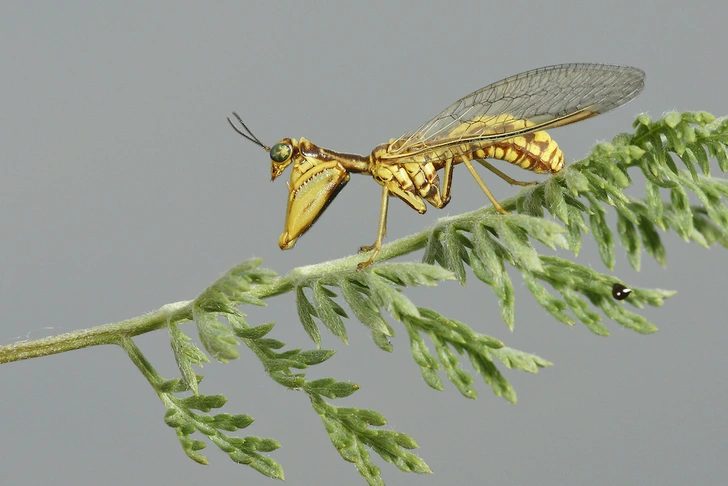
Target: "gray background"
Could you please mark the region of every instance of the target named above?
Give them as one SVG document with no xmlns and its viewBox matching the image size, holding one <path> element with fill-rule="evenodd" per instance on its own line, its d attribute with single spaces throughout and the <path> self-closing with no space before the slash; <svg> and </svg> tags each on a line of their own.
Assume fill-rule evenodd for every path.
<svg viewBox="0 0 728 486">
<path fill-rule="evenodd" d="M 317 225 L 289 253 L 278 250 L 286 197 L 285 181 L 269 184 L 268 155 L 233 132 L 224 119 L 231 110 L 238 110 L 263 142 L 303 136 L 324 147 L 360 153 L 412 129 L 460 97 L 484 85 L 525 70 L 561 62 L 609 62 L 639 66 L 647 72 L 647 90 L 634 102 L 616 112 L 553 132 L 570 161 L 582 157 L 594 142 L 628 129 L 636 113 L 701 109 L 728 115 L 725 22 L 728 9 L 723 2 L 554 2 L 449 2 L 440 6 L 370 1 L 351 6 L 329 2 L 203 2 L 96 4 L 4 4 L 0 8 L 1 110 L 2 155 L 0 185 L 2 343 L 60 333 L 136 316 L 169 302 L 191 298 L 233 264 L 256 255 L 282 275 L 295 267 L 349 254 L 374 238 L 381 189 L 369 179 L 355 176 Z M 664 307 L 644 311 L 662 330 L 645 338 L 607 320 L 612 337 L 600 339 L 582 326 L 564 327 L 536 305 L 516 273 L 517 310 L 515 334 L 505 329 L 490 289 L 473 278 L 465 290 L 455 283 L 409 292 L 411 298 L 557 364 L 535 376 L 506 370 L 519 395 L 518 406 L 510 405 L 479 383 L 480 400 L 466 400 L 448 383 L 442 394 L 426 387 L 410 357 L 405 335 L 396 336 L 394 354 L 379 352 L 359 323 L 349 322 L 349 346 L 324 333 L 324 347 L 339 350 L 331 361 L 308 375 L 355 381 L 362 390 L 337 404 L 375 408 L 386 415 L 390 427 L 414 435 L 435 475 L 409 476 L 375 458 L 389 484 L 718 484 L 727 472 L 724 368 L 728 365 L 724 310 L 726 251 L 689 245 L 667 234 L 668 266 L 664 270 L 645 256 L 642 273 L 632 272 L 621 249 L 615 274 L 629 284 L 680 290 Z M 233 481 L 268 483 L 259 473 L 233 464 L 212 445 L 206 449 L 212 465 L 203 468 L 187 459 L 162 417 L 164 410 L 151 388 L 119 348 L 102 347 L 2 366 L 0 373 L 0 472 L 3 484 L 194 484 Z M 339 458 L 304 395 L 286 391 L 271 382 L 247 352 L 238 362 L 206 365 L 203 393 L 226 393 L 229 412 L 249 413 L 258 420 L 242 434 L 275 437 L 284 444 L 274 455 L 284 466 L 288 484 L 363 484 L 353 467 Z M 419 216 L 397 200 L 390 205 L 390 238 L 424 229 L 439 217 L 471 210 L 488 202 L 464 170 L 457 169 L 451 205 Z M 277 321 L 273 335 L 294 347 L 311 347 L 297 319 L 291 297 L 271 299 L 268 309 L 251 309 L 252 322 Z M 165 332 L 137 339 L 155 366 L 169 378 L 176 373 Z M 590 242 L 579 261 L 607 273 Z M 507 197 L 514 189 L 492 180 L 497 197 Z"/>
</svg>

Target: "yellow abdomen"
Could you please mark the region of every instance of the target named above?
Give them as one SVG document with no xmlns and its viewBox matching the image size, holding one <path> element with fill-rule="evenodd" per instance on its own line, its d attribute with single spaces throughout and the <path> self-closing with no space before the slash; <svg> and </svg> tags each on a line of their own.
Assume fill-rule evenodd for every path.
<svg viewBox="0 0 728 486">
<path fill-rule="evenodd" d="M 523 169 L 539 173 L 557 173 L 564 167 L 564 158 L 563 153 L 549 134 L 544 131 L 540 131 L 504 140 L 472 151 L 472 158 L 492 158 L 506 161 L 518 166 Z"/>
</svg>

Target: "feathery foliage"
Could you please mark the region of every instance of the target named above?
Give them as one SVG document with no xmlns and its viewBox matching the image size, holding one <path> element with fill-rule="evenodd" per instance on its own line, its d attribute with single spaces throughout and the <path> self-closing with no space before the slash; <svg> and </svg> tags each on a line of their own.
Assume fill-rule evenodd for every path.
<svg viewBox="0 0 728 486">
<path fill-rule="evenodd" d="M 117 344 L 123 347 L 160 397 L 166 409 L 165 422 L 174 429 L 187 456 L 204 465 L 208 459 L 200 453 L 207 443 L 190 437 L 197 431 L 239 463 L 249 465 L 266 476 L 283 479 L 283 468 L 268 454 L 281 446 L 274 438 L 234 437 L 227 434 L 250 426 L 254 419 L 248 415 L 208 414 L 226 404 L 223 395 L 202 395 L 199 391 L 200 376 L 194 370 L 212 357 L 223 363 L 238 358 L 241 344 L 256 356 L 271 379 L 288 389 L 307 394 L 334 447 L 372 485 L 384 484 L 378 467 L 370 460 L 370 450 L 405 472 L 430 473 L 424 461 L 409 451 L 418 446 L 410 435 L 381 428 L 387 420 L 377 411 L 332 405 L 326 401 L 352 395 L 359 386 L 332 378 L 309 380 L 302 370 L 330 359 L 334 352 L 321 349 L 321 326 L 347 343 L 346 321 L 350 314 L 368 328 L 376 347 L 391 352 L 396 323 L 408 333 L 411 354 L 426 384 L 442 391 L 444 375 L 466 398 L 477 398 L 474 371 L 496 394 L 515 404 L 517 395 L 497 365 L 533 373 L 552 364 L 540 357 L 507 347 L 499 338 L 477 333 L 467 325 L 412 302 L 403 291 L 408 286 L 433 286 L 444 280 L 456 280 L 464 285 L 470 273 L 491 288 L 499 300 L 501 316 L 509 330 L 514 328 L 515 290 L 507 269 L 517 270 L 536 301 L 557 320 L 569 325 L 580 322 L 597 335 L 609 335 L 603 315 L 636 332 L 648 334 L 658 329 L 650 322 L 612 297 L 611 288 L 620 280 L 553 254 L 542 254 L 534 244 L 579 253 L 584 235 L 592 234 L 606 268 L 614 269 L 616 243 L 624 247 L 630 264 L 639 271 L 643 251 L 665 266 L 666 256 L 659 232 L 674 231 L 682 238 L 705 246 L 728 245 L 728 181 L 711 177 L 711 167 L 728 170 L 728 119 L 717 119 L 705 112 L 670 113 L 655 121 L 641 114 L 634 123 L 634 133 L 617 135 L 611 142 L 598 144 L 589 156 L 539 184 L 522 189 L 519 194 L 501 203 L 512 214 L 499 216 L 491 207 L 439 220 L 434 227 L 383 246 L 380 262 L 424 248 L 423 263 L 378 263 L 362 271 L 355 270 L 361 255 L 296 269 L 282 278 L 260 267 L 260 260 L 249 260 L 233 268 L 192 301 L 169 304 L 154 313 L 119 323 L 46 339 L 0 346 L 0 363 L 100 344 Z M 285 293 L 294 294 L 299 318 L 316 349 L 284 349 L 286 344 L 270 336 L 274 323 L 250 326 L 240 305 L 265 305 L 265 298 Z M 166 327 L 181 377 L 163 380 L 132 341 L 133 336 Z M 660 306 L 671 291 L 634 288 L 625 301 L 638 310 L 645 305 Z M 644 175 L 646 187 L 644 199 L 624 194 L 636 173 Z M 195 346 L 179 324 L 194 320 L 203 350 Z M 609 205 L 615 209 L 617 238 L 606 217 Z M 464 356 L 470 362 L 470 371 L 461 363 Z M 700 203 L 691 205 L 689 192 Z"/>
</svg>

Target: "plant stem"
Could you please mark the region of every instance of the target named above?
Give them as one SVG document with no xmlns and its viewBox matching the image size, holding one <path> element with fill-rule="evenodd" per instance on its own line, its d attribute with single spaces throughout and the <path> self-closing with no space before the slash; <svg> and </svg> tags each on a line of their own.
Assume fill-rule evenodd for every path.
<svg viewBox="0 0 728 486">
<path fill-rule="evenodd" d="M 168 322 L 180 322 L 192 320 L 192 306 L 194 301 L 190 300 L 167 304 L 155 311 L 131 319 L 35 340 L 25 340 L 0 347 L 0 364 L 10 362 L 50 355 L 97 345 L 114 344 L 120 345 L 122 339 L 129 338 L 165 327 Z M 291 290 L 296 283 L 336 272 L 353 270 L 365 257 L 356 254 L 334 260 L 296 268 L 288 275 L 277 278 L 271 283 L 252 286 L 248 293 L 252 296 L 262 299 L 285 293 Z M 433 227 L 419 232 L 406 236 L 383 246 L 376 261 L 383 261 L 407 254 L 425 247 Z M 481 217 L 484 211 L 492 212 L 492 208 L 488 207 L 460 215 L 441 218 L 435 225 L 446 224 L 455 220 L 465 221 L 470 218 Z M 502 204 L 507 205 L 510 200 L 504 200 Z"/>
<path fill-rule="evenodd" d="M 96 345 L 113 344 L 119 344 L 124 337 L 130 337 L 142 334 L 165 327 L 168 321 L 188 320 L 191 316 L 191 307 L 192 301 L 183 301 L 165 305 L 159 309 L 150 313 L 130 319 L 122 321 L 35 340 L 28 340 L 14 343 L 0 347 L 0 363 L 4 363 L 55 354 Z"/>
</svg>

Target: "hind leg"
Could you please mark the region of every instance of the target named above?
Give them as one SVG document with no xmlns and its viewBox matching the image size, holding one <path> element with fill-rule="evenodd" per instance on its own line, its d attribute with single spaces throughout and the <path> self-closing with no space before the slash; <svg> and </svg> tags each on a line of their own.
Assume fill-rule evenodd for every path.
<svg viewBox="0 0 728 486">
<path fill-rule="evenodd" d="M 507 182 L 512 185 L 526 186 L 538 184 L 538 181 L 524 182 L 513 179 L 483 159 L 473 159 Z"/>
<path fill-rule="evenodd" d="M 498 212 L 502 214 L 508 214 L 508 213 L 495 198 L 472 165 L 470 159 L 463 156 L 462 160 L 471 174 L 493 205 Z"/>
</svg>

